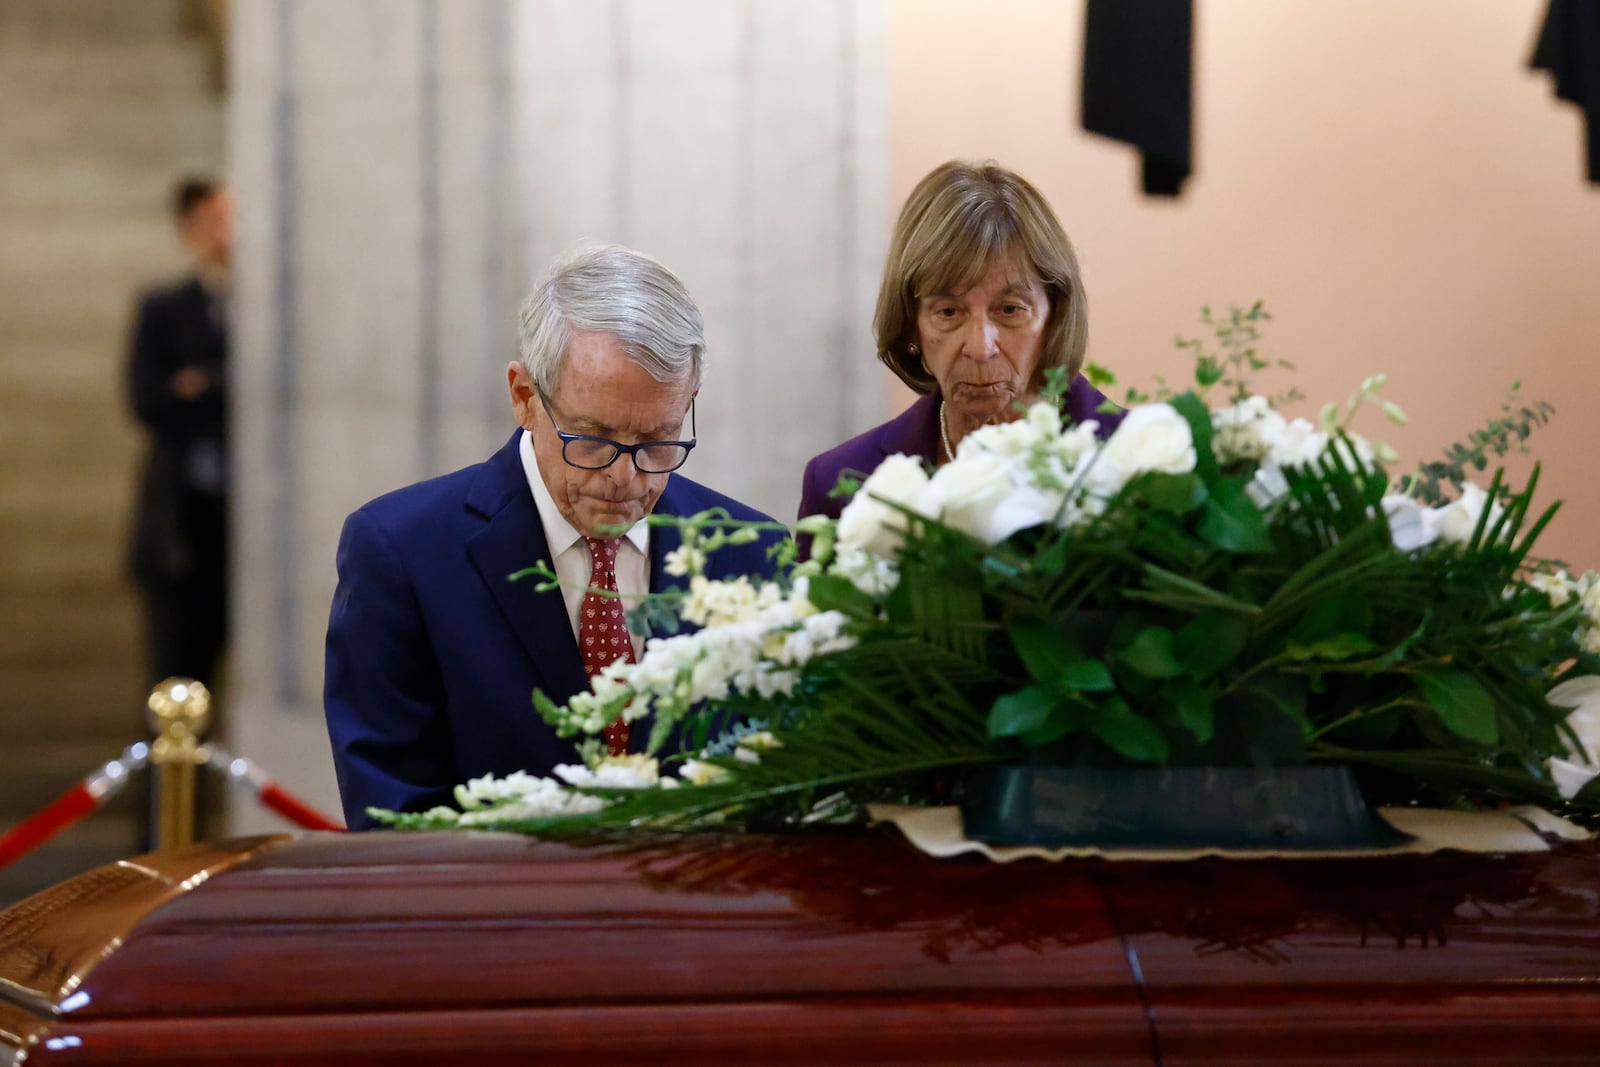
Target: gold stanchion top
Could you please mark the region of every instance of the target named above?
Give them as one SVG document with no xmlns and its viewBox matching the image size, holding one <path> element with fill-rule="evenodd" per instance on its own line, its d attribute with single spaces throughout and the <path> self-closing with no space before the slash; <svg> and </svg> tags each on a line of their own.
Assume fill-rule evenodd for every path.
<svg viewBox="0 0 1600 1067">
<path fill-rule="evenodd" d="M 147 701 L 147 722 L 157 737 L 156 751 L 151 754 L 157 763 L 162 761 L 159 750 L 192 752 L 209 724 L 211 695 L 204 684 L 191 679 L 174 677 L 166 679 L 153 689 Z"/>
</svg>

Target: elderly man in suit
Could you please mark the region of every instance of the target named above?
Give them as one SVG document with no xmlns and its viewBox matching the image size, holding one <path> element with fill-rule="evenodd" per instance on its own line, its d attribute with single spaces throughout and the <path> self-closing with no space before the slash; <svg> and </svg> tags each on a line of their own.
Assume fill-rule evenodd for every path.
<svg viewBox="0 0 1600 1067">
<path fill-rule="evenodd" d="M 338 580 L 326 643 L 325 709 L 345 814 L 352 828 L 369 827 L 368 806 L 418 811 L 449 801 L 453 786 L 472 777 L 523 770 L 540 775 L 576 757 L 573 743 L 556 737 L 530 704 L 535 688 L 561 703 L 588 686 L 588 678 L 616 658 L 640 654 L 644 635 L 628 632 L 618 601 L 584 589 L 612 589 L 625 598 L 668 587 L 663 558 L 680 543 L 676 530 L 644 522 L 649 513 L 682 516 L 722 507 L 736 520 L 766 520 L 766 516 L 672 472 L 689 457 L 704 343 L 701 316 L 683 285 L 670 271 L 642 254 L 613 245 L 577 251 L 556 264 L 527 300 L 521 315 L 521 357 L 506 368 L 509 397 L 519 428 L 485 463 L 390 493 L 365 505 L 346 520 L 337 554 Z M 713 577 L 771 571 L 767 550 L 777 534 L 714 554 L 707 572 Z M 540 593 L 532 580 L 509 581 L 507 576 L 540 560 L 549 561 L 563 588 Z M 628 729 L 618 722 L 605 735 L 613 754 L 629 750 Z"/>
</svg>

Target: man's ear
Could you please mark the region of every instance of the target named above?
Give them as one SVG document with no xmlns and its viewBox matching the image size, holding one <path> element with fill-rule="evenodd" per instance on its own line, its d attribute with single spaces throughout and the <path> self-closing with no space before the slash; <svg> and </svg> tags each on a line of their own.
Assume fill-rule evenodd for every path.
<svg viewBox="0 0 1600 1067">
<path fill-rule="evenodd" d="M 521 361 L 513 360 L 507 366 L 507 376 L 508 390 L 513 411 L 519 426 L 532 432 L 535 424 L 536 408 L 540 402 L 530 374 Z"/>
</svg>

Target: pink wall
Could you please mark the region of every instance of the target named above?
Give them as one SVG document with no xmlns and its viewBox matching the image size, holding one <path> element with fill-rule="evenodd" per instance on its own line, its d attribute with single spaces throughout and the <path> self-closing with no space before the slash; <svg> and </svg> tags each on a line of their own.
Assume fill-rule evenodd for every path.
<svg viewBox="0 0 1600 1067">
<path fill-rule="evenodd" d="M 896 208 L 921 174 L 950 157 L 994 157 L 1028 176 L 1047 194 L 1079 248 L 1091 299 L 1091 357 L 1141 385 L 1187 371 L 1171 337 L 1195 331 L 1198 307 L 1264 299 L 1273 315 L 1265 353 L 1297 362 L 1308 415 L 1379 370 L 1389 374 L 1388 395 L 1412 416 L 1406 428 L 1371 419 L 1364 430 L 1397 446 L 1406 464 L 1429 458 L 1495 413 L 1506 386 L 1520 378 L 1524 395 L 1554 402 L 1559 415 L 1532 443 L 1545 464 L 1543 500 L 1566 499 L 1563 511 L 1541 543 L 1544 554 L 1600 568 L 1600 495 L 1589 478 L 1591 457 L 1600 456 L 1600 419 L 1588 407 L 1600 397 L 1600 190 L 1582 182 L 1582 126 L 1577 109 L 1554 99 L 1548 78 L 1525 69 L 1544 0 L 1199 0 L 1196 27 L 1196 172 L 1177 203 L 1143 198 L 1133 150 L 1083 133 L 1077 124 L 1083 0 L 895 0 L 891 16 L 891 202 Z"/>
</svg>

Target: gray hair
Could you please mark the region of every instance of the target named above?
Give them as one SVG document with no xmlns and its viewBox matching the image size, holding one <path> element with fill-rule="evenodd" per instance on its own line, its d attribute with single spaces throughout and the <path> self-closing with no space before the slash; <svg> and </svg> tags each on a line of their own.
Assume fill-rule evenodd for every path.
<svg viewBox="0 0 1600 1067">
<path fill-rule="evenodd" d="M 637 251 L 613 244 L 575 248 L 557 259 L 524 302 L 519 315 L 520 358 L 536 385 L 547 394 L 555 392 L 565 360 L 565 353 L 574 331 L 604 332 L 617 337 L 625 353 L 657 381 L 672 384 L 690 376 L 693 389 L 699 387 L 705 342 L 702 316 L 681 280 L 662 264 Z"/>
</svg>

